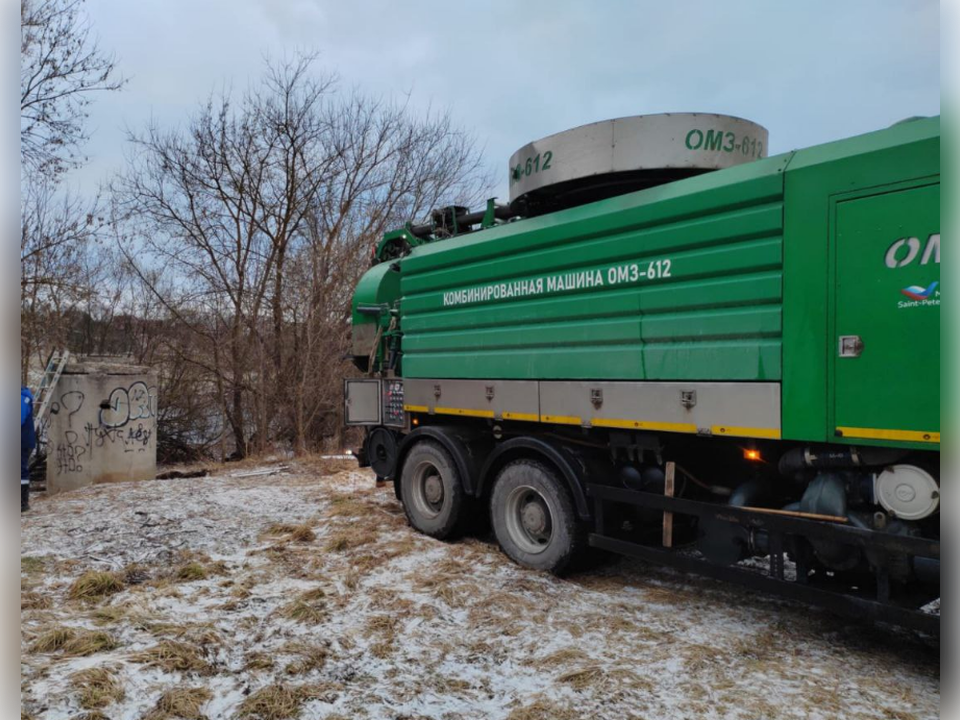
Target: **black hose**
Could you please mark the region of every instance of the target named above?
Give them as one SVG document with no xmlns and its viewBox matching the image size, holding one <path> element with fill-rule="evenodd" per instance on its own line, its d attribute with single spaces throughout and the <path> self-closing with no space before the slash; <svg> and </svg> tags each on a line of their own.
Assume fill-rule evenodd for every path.
<svg viewBox="0 0 960 720">
<path fill-rule="evenodd" d="M 833 469 L 886 466 L 895 463 L 907 455 L 909 451 L 887 448 L 835 448 L 823 449 L 807 447 L 792 449 L 780 458 L 779 471 L 784 476 L 792 476 L 806 469 Z"/>
<path fill-rule="evenodd" d="M 467 227 L 481 223 L 486 217 L 487 211 L 477 211 L 479 212 L 467 213 L 458 215 L 454 218 L 450 218 L 451 225 L 454 219 L 457 227 Z M 409 231 L 415 236 L 422 239 L 431 236 L 438 226 L 433 223 L 429 224 L 412 226 Z M 494 214 L 498 220 L 508 220 L 516 217 L 516 213 L 508 206 L 497 205 Z"/>
</svg>

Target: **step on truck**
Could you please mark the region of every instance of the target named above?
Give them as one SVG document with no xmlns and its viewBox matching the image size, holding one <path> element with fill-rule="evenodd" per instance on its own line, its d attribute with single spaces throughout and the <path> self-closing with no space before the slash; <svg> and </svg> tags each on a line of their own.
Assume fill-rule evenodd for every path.
<svg viewBox="0 0 960 720">
<path fill-rule="evenodd" d="M 393 486 L 414 529 L 447 540 L 486 517 L 504 553 L 524 567 L 562 574 L 588 546 L 738 583 L 861 618 L 894 623 L 939 636 L 940 558 L 940 118 L 915 118 L 870 134 L 770 157 L 767 130 L 741 118 L 695 113 L 631 117 L 585 126 L 526 145 L 510 161 L 510 204 L 439 208 L 425 225 L 408 225 L 384 236 L 354 294 L 352 352 L 360 376 L 345 381 L 347 423 L 367 429 L 358 459 Z"/>
</svg>

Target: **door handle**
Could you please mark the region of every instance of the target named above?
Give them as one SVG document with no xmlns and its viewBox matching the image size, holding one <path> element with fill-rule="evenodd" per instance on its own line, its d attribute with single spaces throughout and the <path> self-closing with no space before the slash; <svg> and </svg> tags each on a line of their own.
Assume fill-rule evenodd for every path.
<svg viewBox="0 0 960 720">
<path fill-rule="evenodd" d="M 858 335 L 846 335 L 839 338 L 839 356 L 842 358 L 857 358 L 861 356 L 865 347 L 862 338 Z"/>
</svg>

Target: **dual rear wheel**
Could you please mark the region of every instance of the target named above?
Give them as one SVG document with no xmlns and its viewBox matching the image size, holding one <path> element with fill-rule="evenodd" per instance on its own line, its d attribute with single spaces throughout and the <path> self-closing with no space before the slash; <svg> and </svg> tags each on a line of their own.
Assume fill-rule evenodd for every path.
<svg viewBox="0 0 960 720">
<path fill-rule="evenodd" d="M 503 552 L 520 565 L 545 572 L 563 573 L 583 548 L 585 534 L 568 491 L 551 468 L 544 464 L 530 460 L 517 460 L 507 465 L 500 473 L 495 483 L 491 500 L 491 516 L 494 532 Z"/>
<path fill-rule="evenodd" d="M 550 467 L 535 460 L 521 459 L 508 463 L 496 478 L 490 502 L 491 524 L 499 545 L 505 554 L 520 565 L 540 571 L 560 573 L 567 569 L 584 545 L 584 532 L 568 490 Z M 425 440 L 418 443 L 407 456 L 400 477 L 400 495 L 410 524 L 420 532 L 438 539 L 448 539 L 458 534 L 469 520 L 476 502 L 466 496 L 453 458 L 438 442 Z"/>
<path fill-rule="evenodd" d="M 447 450 L 438 443 L 426 440 L 417 443 L 407 457 L 402 469 L 400 495 L 409 522 L 416 529 L 426 535 L 443 540 L 453 537 L 459 532 L 465 520 L 467 501 L 455 462 Z"/>
</svg>

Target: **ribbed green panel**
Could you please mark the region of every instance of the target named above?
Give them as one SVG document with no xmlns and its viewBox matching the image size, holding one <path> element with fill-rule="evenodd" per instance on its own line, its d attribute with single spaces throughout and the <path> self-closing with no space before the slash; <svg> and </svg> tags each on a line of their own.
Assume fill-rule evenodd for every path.
<svg viewBox="0 0 960 720">
<path fill-rule="evenodd" d="M 783 157 L 746 166 L 420 248 L 402 262 L 403 375 L 415 378 L 692 380 L 778 380 L 781 376 L 783 220 Z M 556 289 L 550 284 L 558 278 L 565 282 L 580 273 L 581 288 Z M 496 298 L 478 293 L 497 285 L 505 294 Z M 508 284 L 516 290 L 516 296 L 506 296 Z M 670 276 L 663 276 L 668 260 Z"/>
</svg>

